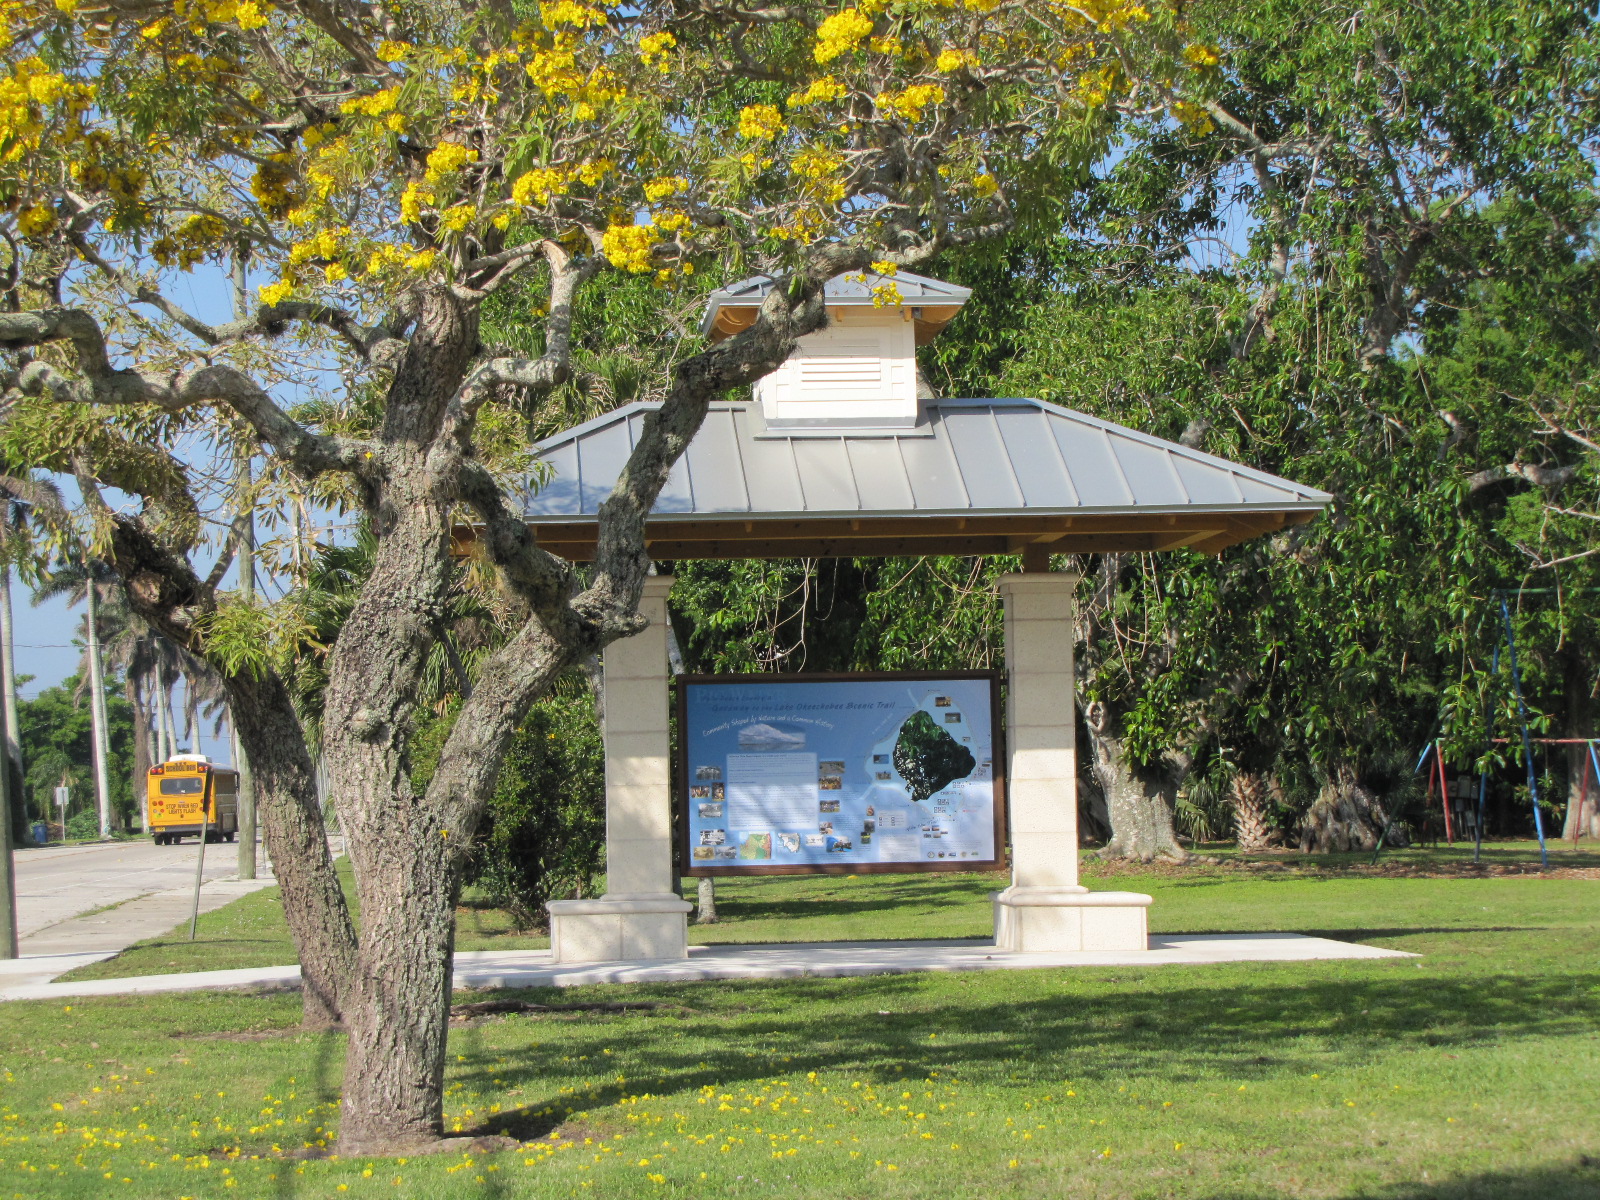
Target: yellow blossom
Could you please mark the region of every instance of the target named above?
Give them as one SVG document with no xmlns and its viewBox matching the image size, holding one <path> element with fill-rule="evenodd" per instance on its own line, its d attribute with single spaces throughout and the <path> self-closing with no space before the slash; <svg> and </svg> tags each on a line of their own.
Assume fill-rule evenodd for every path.
<svg viewBox="0 0 1600 1200">
<path fill-rule="evenodd" d="M 843 84 L 831 76 L 825 76 L 812 82 L 803 90 L 792 93 L 787 100 L 788 107 L 797 108 L 816 103 L 836 101 L 845 95 L 846 90 Z"/>
<path fill-rule="evenodd" d="M 267 306 L 275 306 L 287 300 L 294 293 L 294 285 L 292 281 L 283 279 L 275 283 L 259 287 L 260 300 Z"/>
<path fill-rule="evenodd" d="M 642 274 L 652 270 L 651 252 L 655 242 L 656 229 L 647 225 L 610 225 L 602 238 L 602 249 L 608 259 L 616 266 L 631 273 Z"/>
<path fill-rule="evenodd" d="M 874 23 L 857 8 L 848 8 L 825 19 L 818 27 L 816 44 L 813 51 L 813 58 L 819 63 L 826 63 L 853 49 L 870 34 Z"/>
<path fill-rule="evenodd" d="M 646 182 L 644 190 L 647 201 L 654 203 L 669 196 L 678 194 L 688 189 L 688 181 L 682 176 L 671 176 L 669 177 L 658 177 Z"/>
<path fill-rule="evenodd" d="M 564 195 L 568 190 L 567 178 L 561 170 L 549 168 L 536 168 L 518 177 L 512 185 L 512 199 L 517 205 L 526 206 L 535 203 L 546 204 L 553 195 Z"/>
<path fill-rule="evenodd" d="M 740 113 L 738 127 L 741 136 L 753 140 L 770 140 L 780 135 L 785 127 L 782 115 L 774 105 L 766 104 L 745 106 Z"/>
<path fill-rule="evenodd" d="M 540 7 L 541 20 L 547 29 L 555 30 L 564 25 L 581 28 L 606 25 L 606 15 L 602 9 L 579 3 L 574 0 L 541 0 Z"/>
<path fill-rule="evenodd" d="M 1196 43 L 1188 45 L 1183 52 L 1184 59 L 1191 64 L 1200 68 L 1207 68 L 1216 66 L 1220 61 L 1220 49 L 1214 46 Z"/>
<path fill-rule="evenodd" d="M 639 43 L 639 56 L 646 66 L 655 65 L 664 75 L 670 69 L 667 59 L 668 52 L 678 44 L 673 34 L 664 31 L 644 36 Z"/>
<path fill-rule="evenodd" d="M 945 73 L 954 72 L 964 67 L 976 67 L 979 62 L 977 55 L 969 50 L 946 48 L 938 56 L 935 63 L 938 70 Z"/>
<path fill-rule="evenodd" d="M 408 222 L 417 222 L 420 218 L 423 204 L 433 201 L 432 193 L 420 187 L 416 182 L 411 182 L 401 196 L 400 207 L 402 218 Z"/>
<path fill-rule="evenodd" d="M 56 223 L 56 215 L 53 209 L 47 205 L 40 203 L 25 210 L 18 216 L 18 226 L 25 235 L 32 237 L 40 236 L 52 230 Z"/>
<path fill-rule="evenodd" d="M 875 96 L 875 103 L 879 108 L 896 114 L 908 122 L 915 123 L 921 119 L 926 108 L 945 99 L 946 93 L 941 86 L 934 84 L 921 84 L 912 86 L 897 94 L 886 91 Z"/>
<path fill-rule="evenodd" d="M 426 161 L 426 178 L 428 182 L 436 182 L 445 177 L 457 172 L 467 165 L 478 160 L 478 151 L 456 142 L 443 142 L 434 148 L 429 154 Z"/>
<path fill-rule="evenodd" d="M 468 227 L 477 215 L 477 210 L 475 206 L 470 204 L 462 204 L 449 207 L 443 210 L 440 216 L 440 226 L 447 232 L 458 232 Z"/>
<path fill-rule="evenodd" d="M 385 40 L 376 48 L 376 56 L 382 61 L 390 63 L 403 62 L 414 48 L 408 44 L 392 40 Z"/>
</svg>

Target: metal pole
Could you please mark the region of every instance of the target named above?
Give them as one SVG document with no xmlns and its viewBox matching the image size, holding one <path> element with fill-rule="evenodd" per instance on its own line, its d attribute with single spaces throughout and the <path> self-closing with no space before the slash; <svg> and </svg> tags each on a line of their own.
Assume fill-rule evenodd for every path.
<svg viewBox="0 0 1600 1200">
<path fill-rule="evenodd" d="M 1527 713 L 1517 660 L 1513 628 L 1507 600 L 1502 594 L 1500 601 L 1511 669 L 1519 714 L 1527 777 L 1537 837 L 1539 842 L 1542 868 L 1548 869 L 1548 853 L 1538 798 L 1535 766 L 1533 760 Z"/>
<path fill-rule="evenodd" d="M 109 837 L 111 830 L 111 813 L 108 774 L 109 733 L 103 682 L 103 671 L 98 633 L 96 584 L 93 560 L 85 559 L 86 578 L 85 587 L 86 600 L 92 733 L 94 742 L 93 759 L 100 837 Z"/>
<path fill-rule="evenodd" d="M 207 775 L 202 796 L 202 824 L 193 893 L 193 898 L 189 938 L 191 942 L 195 940 L 206 844 L 208 839 L 209 821 L 209 801 L 212 788 L 212 777 Z"/>
<path fill-rule="evenodd" d="M 1386 822 L 1381 833 L 1370 865 L 1376 865 L 1393 823 L 1393 805 L 1386 818 Z M 1424 748 L 1413 771 L 1413 776 L 1421 770 L 1433 748 L 1433 743 L 1429 742 Z"/>
<path fill-rule="evenodd" d="M 12 807 L 10 801 L 10 768 L 5 756 L 0 756 L 0 959 L 15 959 L 18 955 L 15 876 L 12 837 Z"/>
</svg>

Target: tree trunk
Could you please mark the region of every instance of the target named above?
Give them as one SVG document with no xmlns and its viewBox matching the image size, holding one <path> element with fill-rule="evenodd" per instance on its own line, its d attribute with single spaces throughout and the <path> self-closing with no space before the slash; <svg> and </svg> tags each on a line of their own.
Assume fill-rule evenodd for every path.
<svg viewBox="0 0 1600 1200">
<path fill-rule="evenodd" d="M 1304 853 L 1323 853 L 1375 849 L 1388 820 L 1383 806 L 1361 782 L 1354 769 L 1348 764 L 1340 764 L 1301 821 L 1299 842 Z"/>
<path fill-rule="evenodd" d="M 325 1028 L 338 1024 L 348 1009 L 352 979 L 356 968 L 356 933 L 329 850 L 312 761 L 288 692 L 274 675 L 263 680 L 226 678 L 230 713 L 244 759 L 251 761 L 264 843 L 272 863 L 301 968 L 303 1023 L 306 1028 Z"/>
<path fill-rule="evenodd" d="M 1129 858 L 1147 862 L 1160 857 L 1181 862 L 1189 855 L 1177 841 L 1171 816 L 1181 778 L 1172 770 L 1163 770 L 1160 763 L 1138 768 L 1127 759 L 1121 738 L 1112 733 L 1112 719 L 1106 705 L 1096 701 L 1085 708 L 1085 719 L 1095 771 L 1104 794 L 1113 837 L 1100 852 L 1102 858 Z"/>
<path fill-rule="evenodd" d="M 387 479 L 372 528 L 377 540 L 372 572 L 332 648 L 324 705 L 324 762 L 355 875 L 362 929 L 345 1017 L 349 1033 L 338 1145 L 341 1154 L 412 1153 L 437 1145 L 443 1134 L 442 1096 L 453 962 L 454 908 L 461 868 L 457 850 L 470 841 L 476 816 L 422 800 L 411 782 L 407 748 L 416 707 L 416 686 L 435 636 L 451 577 L 449 504 L 436 494 L 427 466 L 397 464 Z M 464 371 L 477 336 L 476 314 L 443 293 L 431 293 L 391 387 L 384 434 L 395 441 L 426 444 Z M 451 773 L 443 755 L 429 794 Z M 481 763 L 492 781 L 499 764 Z"/>
<path fill-rule="evenodd" d="M 1564 746 L 1567 771 L 1567 807 L 1561 836 L 1565 840 L 1575 840 L 1583 836 L 1593 837 L 1600 828 L 1600 818 L 1596 814 L 1596 803 L 1600 798 L 1600 781 L 1593 773 L 1588 743 L 1581 742 Z M 1591 682 L 1586 662 L 1581 654 L 1570 651 L 1566 656 L 1563 691 L 1565 707 L 1563 737 L 1584 740 L 1594 735 L 1591 725 Z"/>
<path fill-rule="evenodd" d="M 148 787 L 149 769 L 152 764 L 150 756 L 150 709 L 144 698 L 141 682 L 130 671 L 125 678 L 125 694 L 134 714 L 133 729 L 133 768 L 132 775 L 133 795 L 140 812 L 143 832 L 148 833 L 150 828 L 148 802 Z"/>
<path fill-rule="evenodd" d="M 3 701 L 3 714 L 5 729 L 4 750 L 13 772 L 9 781 L 18 795 L 22 794 L 25 776 L 20 740 L 17 710 L 15 651 L 11 594 L 11 567 L 5 563 L 0 571 L 0 672 L 4 673 L 0 685 L 0 697 Z"/>
<path fill-rule="evenodd" d="M 4 763 L 0 763 L 0 959 L 10 960 L 18 957 L 15 875 L 13 852 L 13 832 L 12 791 L 9 771 Z M 0 665 L 9 666 L 9 655 Z M 9 734 L 9 724 L 1 733 Z"/>
<path fill-rule="evenodd" d="M 239 879 L 250 880 L 257 878 L 257 844 L 258 831 L 254 776 L 248 757 L 244 754 L 230 713 L 230 735 L 235 768 L 238 772 L 237 803 L 237 833 L 239 841 L 237 860 L 237 871 Z"/>
<path fill-rule="evenodd" d="M 714 881 L 712 877 L 707 876 L 699 878 L 697 888 L 697 901 L 696 924 L 711 924 L 717 922 Z"/>
<path fill-rule="evenodd" d="M 155 702 L 159 747 L 162 763 L 169 761 L 177 751 L 174 725 L 171 708 L 171 693 L 172 683 L 167 676 L 164 667 L 157 667 L 157 687 Z"/>
<path fill-rule="evenodd" d="M 1267 781 L 1261 776 L 1253 773 L 1241 772 L 1235 775 L 1230 785 L 1230 796 L 1234 810 L 1238 850 L 1245 852 L 1257 852 L 1268 848 L 1271 829 L 1269 817 L 1270 808 Z"/>
<path fill-rule="evenodd" d="M 108 772 L 109 742 L 97 619 L 97 592 L 91 564 L 85 588 L 87 612 L 89 675 L 94 771 L 100 833 L 103 837 L 110 835 L 112 820 Z"/>
</svg>

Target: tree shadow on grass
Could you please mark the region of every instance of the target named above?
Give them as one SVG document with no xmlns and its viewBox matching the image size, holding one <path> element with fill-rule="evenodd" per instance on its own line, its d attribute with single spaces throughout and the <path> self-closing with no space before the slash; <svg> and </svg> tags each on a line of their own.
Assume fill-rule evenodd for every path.
<svg viewBox="0 0 1600 1200">
<path fill-rule="evenodd" d="M 921 909 L 986 906 L 988 893 L 1005 886 L 1004 881 L 985 880 L 931 887 L 924 883 L 908 883 L 876 888 L 865 898 L 843 898 L 833 894 L 795 895 L 766 899 L 747 899 L 736 893 L 717 897 L 719 913 L 725 921 L 752 921 L 815 918 L 824 913 L 830 918 L 851 914 L 896 913 L 910 915 Z"/>
<path fill-rule="evenodd" d="M 1525 1036 L 1589 1036 L 1600 1016 L 1600 971 L 1551 977 L 1450 980 L 1401 977 L 1395 969 L 1364 977 L 1347 974 L 1311 982 L 1168 986 L 1142 968 L 1114 973 L 1082 972 L 1061 980 L 1061 992 L 1040 997 L 1036 984 L 976 975 L 948 977 L 975 990 L 971 1002 L 950 996 L 947 984 L 931 997 L 925 976 L 883 976 L 845 980 L 805 979 L 722 987 L 651 989 L 699 1008 L 688 1014 L 594 1020 L 553 1048 L 500 1049 L 495 1063 L 473 1064 L 500 1080 L 537 1089 L 568 1071 L 551 1058 L 599 1060 L 606 1049 L 650 1063 L 653 1072 L 628 1088 L 663 1095 L 712 1085 L 724 1090 L 757 1079 L 803 1071 L 844 1072 L 877 1083 L 906 1077 L 901 1072 L 1004 1070 L 1043 1080 L 1122 1081 L 1154 1074 L 1177 1083 L 1223 1076 L 1249 1082 L 1288 1072 L 1327 1070 L 1329 1051 L 1363 1062 L 1429 1047 L 1472 1047 Z M 548 1097 L 472 1130 L 542 1137 L 575 1112 L 612 1103 L 622 1092 L 599 1088 L 582 1096 Z"/>
<path fill-rule="evenodd" d="M 1410 1181 L 1342 1193 L 1340 1200 L 1591 1200 L 1600 1193 L 1600 1158 L 1584 1154 L 1570 1163 L 1520 1171 L 1492 1172 L 1435 1182 Z M 1284 1194 L 1278 1188 L 1230 1189 L 1206 1194 L 1204 1200 L 1276 1200 Z"/>
</svg>

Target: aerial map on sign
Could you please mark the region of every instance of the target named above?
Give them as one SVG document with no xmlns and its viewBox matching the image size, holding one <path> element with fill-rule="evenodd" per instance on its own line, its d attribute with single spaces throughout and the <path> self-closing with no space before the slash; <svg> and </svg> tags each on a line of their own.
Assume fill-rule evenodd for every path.
<svg viewBox="0 0 1600 1200">
<path fill-rule="evenodd" d="M 683 683 L 687 853 L 689 869 L 721 873 L 753 869 L 877 870 L 975 867 L 995 862 L 997 855 L 992 678 L 874 677 L 854 679 L 748 676 Z"/>
</svg>

